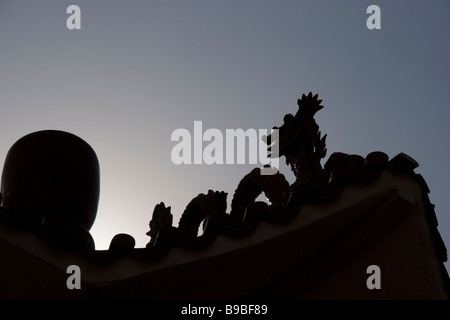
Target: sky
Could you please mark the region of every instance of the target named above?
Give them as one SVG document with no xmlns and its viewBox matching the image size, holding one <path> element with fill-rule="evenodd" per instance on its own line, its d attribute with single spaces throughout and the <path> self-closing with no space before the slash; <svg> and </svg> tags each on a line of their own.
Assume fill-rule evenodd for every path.
<svg viewBox="0 0 450 320">
<path fill-rule="evenodd" d="M 172 162 L 171 152 L 177 142 L 171 141 L 172 131 L 182 128 L 194 133 L 194 121 L 202 121 L 203 129 L 268 129 L 282 124 L 284 115 L 297 112 L 297 100 L 304 93 L 318 93 L 325 107 L 314 116 L 323 134 L 327 134 L 328 154 L 322 165 L 334 151 L 365 156 L 372 151 L 384 151 L 391 158 L 403 151 L 420 163 L 415 172 L 423 175 L 431 191 L 430 198 L 435 205 L 440 231 L 446 245 L 450 249 L 450 204 L 448 200 L 450 151 L 448 142 L 450 113 L 450 28 L 448 21 L 450 2 L 444 0 L 422 1 L 404 1 L 196 0 L 143 1 L 131 0 L 12 1 L 0 0 L 0 168 L 12 143 L 29 133 L 45 129 L 63 130 L 78 135 L 93 147 L 99 159 L 101 171 L 101 190 L 97 218 L 91 230 L 97 249 L 107 249 L 112 238 L 119 233 L 128 233 L 136 239 L 136 247 L 144 247 L 150 238 L 146 235 L 154 206 L 162 201 L 171 206 L 175 225 L 189 201 L 209 189 L 228 192 L 228 204 L 241 178 L 254 168 L 254 164 L 177 165 Z M 381 29 L 369 30 L 366 25 L 368 5 L 378 5 L 381 12 Z M 81 9 L 80 30 L 69 30 L 66 25 L 68 5 L 77 5 Z M 288 168 L 281 164 L 280 171 L 293 183 L 293 177 Z"/>
</svg>

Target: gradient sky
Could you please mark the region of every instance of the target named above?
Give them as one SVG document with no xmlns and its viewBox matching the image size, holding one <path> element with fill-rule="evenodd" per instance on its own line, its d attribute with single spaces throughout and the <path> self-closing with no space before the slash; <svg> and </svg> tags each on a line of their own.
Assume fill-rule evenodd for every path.
<svg viewBox="0 0 450 320">
<path fill-rule="evenodd" d="M 171 206 L 175 225 L 190 199 L 211 189 L 227 191 L 229 204 L 240 179 L 255 165 L 174 165 L 170 157 L 172 148 L 171 133 L 178 128 L 185 128 L 192 132 L 194 120 L 203 120 L 203 128 L 231 129 L 238 128 L 268 129 L 281 124 L 284 114 L 297 112 L 296 102 L 302 93 L 318 93 L 325 107 L 315 117 L 327 141 L 328 155 L 338 151 L 365 156 L 372 151 L 382 151 L 393 157 L 403 151 L 421 164 L 415 171 L 422 174 L 429 185 L 431 202 L 435 203 L 440 232 L 448 249 L 450 245 L 449 163 L 450 77 L 450 28 L 448 23 L 450 1 L 310 1 L 258 0 L 81 1 L 0 1 L 0 167 L 11 144 L 26 134 L 43 129 L 58 129 L 77 134 L 93 147 L 99 158 L 101 170 L 101 194 L 97 218 L 91 231 L 98 249 L 106 249 L 115 233 L 128 233 L 136 239 L 137 247 L 144 247 L 150 238 L 145 235 L 154 206 L 162 201 Z M 366 9 L 371 3 L 381 7 L 381 30 L 368 30 Z M 81 8 L 81 30 L 68 30 L 66 8 L 73 3 Z M 292 176 L 283 165 L 281 170 L 292 183 Z"/>
</svg>

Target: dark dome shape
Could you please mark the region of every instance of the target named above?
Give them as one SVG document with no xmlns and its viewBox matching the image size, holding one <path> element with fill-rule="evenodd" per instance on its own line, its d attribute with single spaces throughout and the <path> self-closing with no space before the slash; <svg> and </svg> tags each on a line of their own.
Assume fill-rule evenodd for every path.
<svg viewBox="0 0 450 320">
<path fill-rule="evenodd" d="M 98 159 L 90 145 L 80 138 L 70 133 L 54 130 L 45 130 L 28 134 L 17 141 L 10 149 L 5 160 L 1 181 L 1 192 L 3 196 L 2 206 L 11 213 L 18 212 L 31 218 L 55 216 L 70 220 L 74 220 L 88 230 L 92 227 L 96 217 L 99 199 L 100 183 L 100 171 Z"/>
</svg>

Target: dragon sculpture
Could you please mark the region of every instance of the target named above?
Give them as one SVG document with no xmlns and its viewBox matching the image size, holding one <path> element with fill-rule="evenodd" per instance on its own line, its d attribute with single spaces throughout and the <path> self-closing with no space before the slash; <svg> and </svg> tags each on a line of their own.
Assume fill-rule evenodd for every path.
<svg viewBox="0 0 450 320">
<path fill-rule="evenodd" d="M 146 233 L 152 238 L 146 247 L 152 247 L 161 240 L 166 243 L 185 242 L 197 238 L 198 230 L 203 221 L 204 236 L 219 229 L 221 233 L 227 233 L 227 229 L 236 233 L 240 224 L 244 227 L 244 222 L 252 221 L 252 217 L 262 215 L 283 216 L 283 212 L 289 212 L 288 208 L 298 207 L 299 200 L 309 198 L 325 178 L 324 171 L 319 161 L 326 156 L 325 136 L 321 137 L 321 133 L 317 124 L 314 119 L 315 113 L 323 108 L 317 94 L 313 96 L 311 92 L 307 95 L 303 94 L 298 101 L 298 110 L 295 115 L 289 114 L 285 115 L 283 126 L 273 128 L 278 130 L 278 137 L 277 141 L 269 134 L 263 141 L 268 145 L 277 145 L 278 153 L 273 152 L 272 147 L 267 148 L 272 157 L 278 157 L 285 156 L 287 165 L 290 165 L 297 180 L 290 186 L 284 175 L 278 172 L 273 175 L 261 175 L 261 168 L 255 168 L 241 180 L 233 196 L 230 214 L 226 213 L 226 201 L 227 193 L 209 190 L 207 194 L 200 194 L 189 203 L 182 215 L 177 228 L 172 226 L 173 218 L 170 209 L 162 202 L 155 206 L 150 224 L 150 231 Z M 256 199 L 263 191 L 270 203 L 256 201 Z M 247 227 L 252 226 L 248 222 Z"/>
</svg>

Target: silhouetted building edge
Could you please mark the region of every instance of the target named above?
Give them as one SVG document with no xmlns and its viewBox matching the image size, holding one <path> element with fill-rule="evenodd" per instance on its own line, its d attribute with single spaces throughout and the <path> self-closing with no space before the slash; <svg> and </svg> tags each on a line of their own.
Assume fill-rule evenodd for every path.
<svg viewBox="0 0 450 320">
<path fill-rule="evenodd" d="M 280 223 L 260 220 L 252 231 L 240 238 L 218 234 L 209 245 L 197 250 L 175 246 L 154 262 L 139 258 L 139 252 L 146 249 L 134 249 L 131 253 L 110 261 L 98 262 L 78 253 L 56 248 L 35 234 L 0 223 L 0 251 L 7 260 L 0 267 L 1 299 L 94 299 L 115 298 L 186 299 L 275 298 L 322 299 L 448 299 L 448 275 L 436 248 L 436 240 L 429 216 L 430 204 L 424 196 L 428 188 L 415 175 L 384 169 L 374 182 L 364 185 L 347 185 L 338 198 L 328 204 L 304 204 L 288 222 Z M 81 271 L 81 289 L 69 290 L 65 283 L 70 274 L 66 273 L 68 265 L 78 265 Z M 381 271 L 381 289 L 369 289 L 366 284 L 368 277 L 367 268 L 371 265 L 378 265 Z"/>
</svg>

